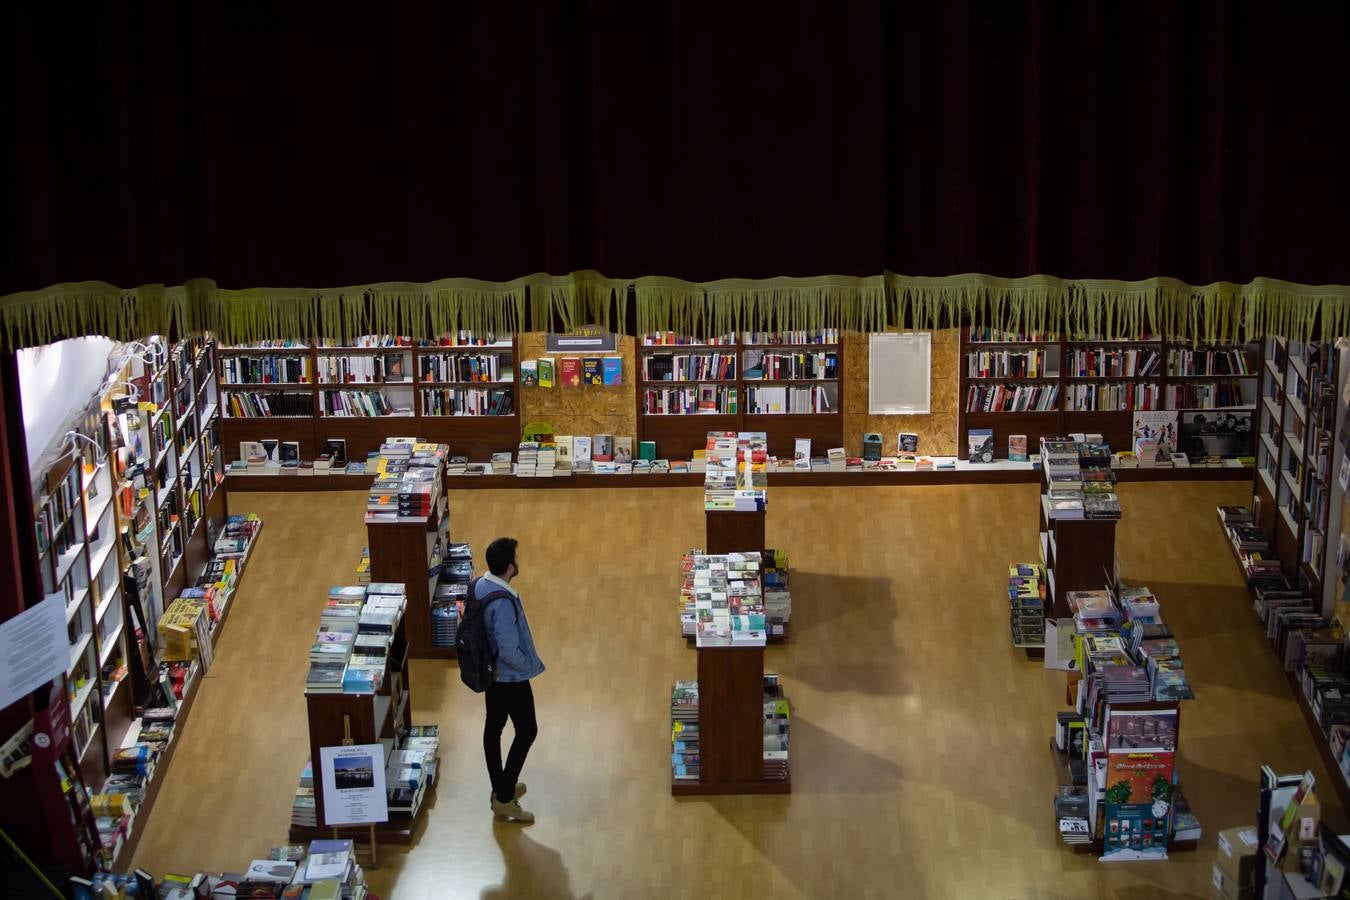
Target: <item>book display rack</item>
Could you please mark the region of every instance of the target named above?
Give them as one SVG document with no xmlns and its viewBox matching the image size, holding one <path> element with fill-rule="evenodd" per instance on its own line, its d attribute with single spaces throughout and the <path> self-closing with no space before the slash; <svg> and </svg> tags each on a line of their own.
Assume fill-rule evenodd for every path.
<svg viewBox="0 0 1350 900">
<path fill-rule="evenodd" d="M 406 430 L 449 445 L 455 453 L 483 457 L 516 446 L 521 432 L 515 339 L 461 332 L 433 341 L 414 341 L 403 336 L 367 335 L 351 345 L 337 346 L 320 340 L 268 342 L 220 349 L 219 385 L 227 408 L 222 438 L 232 447 L 243 441 L 270 439 L 299 442 L 299 451 L 304 460 L 320 456 L 330 438 L 344 440 L 353 459 L 362 459 L 393 429 L 389 419 L 406 420 Z"/>
<path fill-rule="evenodd" d="M 1046 630 L 1047 643 L 1060 621 L 1072 615 L 1066 602 L 1070 591 L 1093 590 L 1114 583 L 1116 570 L 1115 529 L 1119 514 L 1118 502 L 1111 517 L 1089 518 L 1087 484 L 1114 484 L 1114 474 L 1109 467 L 1109 450 L 1105 451 L 1107 463 L 1102 465 L 1102 448 L 1068 441 L 1042 438 L 1041 451 L 1043 463 L 1039 504 L 1039 524 L 1041 555 L 1046 577 L 1046 603 L 1049 611 Z M 1047 645 L 1047 666 L 1056 658 Z M 1107 506 L 1106 515 L 1115 494 L 1107 493 Z"/>
<path fill-rule="evenodd" d="M 800 332 L 745 332 L 700 341 L 669 332 L 642 335 L 638 347 L 639 389 L 637 393 L 638 441 L 653 441 L 659 458 L 679 458 L 701 446 L 708 430 L 765 432 L 770 453 L 790 457 L 795 438 L 809 437 L 820 446 L 840 446 L 843 442 L 841 387 L 843 376 L 842 346 L 837 329 Z"/>
<path fill-rule="evenodd" d="M 442 489 L 446 447 L 408 439 L 390 438 L 382 444 L 380 466 L 372 487 L 366 518 L 370 581 L 406 584 L 408 615 L 406 639 L 411 658 L 453 659 L 455 655 L 454 645 L 436 637 L 441 622 L 433 613 L 444 564 L 450 556 L 448 499 Z M 393 505 L 397 514 L 387 515 L 378 510 Z"/>
<path fill-rule="evenodd" d="M 982 428 L 993 429 L 996 456 L 1006 456 L 1008 434 L 1024 434 L 1032 447 L 1043 437 L 1069 433 L 1097 433 L 1113 446 L 1130 448 L 1133 439 L 1130 412 L 1137 410 L 1178 410 L 1185 442 L 1179 449 L 1193 456 L 1245 457 L 1254 451 L 1250 419 L 1256 408 L 1263 349 L 1260 344 L 1195 345 L 1162 339 L 1120 340 L 1099 336 L 1068 340 L 1041 333 L 1006 333 L 968 328 L 962 329 L 959 433 Z"/>
<path fill-rule="evenodd" d="M 321 748 L 351 744 L 366 745 L 383 744 L 389 817 L 387 822 L 352 825 L 364 832 L 373 827 L 375 839 L 380 843 L 411 844 L 415 827 L 435 788 L 439 765 L 439 738 L 434 726 L 416 727 L 409 724 L 411 712 L 404 584 L 373 582 L 367 586 L 333 587 L 330 593 L 315 641 L 306 688 L 310 757 L 297 797 L 312 798 L 314 825 L 291 823 L 289 840 L 302 841 L 332 836 L 344 825 L 331 825 L 320 778 L 314 776 L 316 761 L 322 760 Z"/>
</svg>

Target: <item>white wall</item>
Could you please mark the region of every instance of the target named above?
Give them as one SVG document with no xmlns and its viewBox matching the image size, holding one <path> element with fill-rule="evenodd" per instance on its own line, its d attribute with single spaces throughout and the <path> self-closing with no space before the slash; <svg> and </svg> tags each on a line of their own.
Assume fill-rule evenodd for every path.
<svg viewBox="0 0 1350 900">
<path fill-rule="evenodd" d="M 70 422 L 82 412 L 106 378 L 109 355 L 118 344 L 106 338 L 95 337 L 68 340 L 41 347 L 21 350 L 18 355 L 22 409 L 30 467 L 36 475 L 40 458 L 70 427 Z"/>
</svg>

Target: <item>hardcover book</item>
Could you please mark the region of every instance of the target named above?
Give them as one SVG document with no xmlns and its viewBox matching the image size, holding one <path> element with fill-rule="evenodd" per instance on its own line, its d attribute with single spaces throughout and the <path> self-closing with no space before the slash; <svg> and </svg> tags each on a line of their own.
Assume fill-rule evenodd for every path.
<svg viewBox="0 0 1350 900">
<path fill-rule="evenodd" d="M 603 384 L 609 386 L 622 385 L 622 357 L 605 357 L 603 360 Z"/>
<path fill-rule="evenodd" d="M 581 385 L 581 360 L 577 357 L 562 357 L 560 361 L 561 383 L 563 387 L 575 387 Z"/>
<path fill-rule="evenodd" d="M 1026 435 L 1020 434 L 1008 435 L 1008 451 L 1007 458 L 1011 461 L 1028 461 L 1027 443 L 1027 439 Z"/>
<path fill-rule="evenodd" d="M 614 436 L 607 434 L 598 434 L 593 436 L 591 450 L 589 458 L 596 462 L 612 462 L 614 458 Z M 631 443 L 630 445 L 630 462 L 631 460 Z"/>
<path fill-rule="evenodd" d="M 639 459 L 656 461 L 656 445 L 654 441 L 641 441 L 639 444 Z"/>
<path fill-rule="evenodd" d="M 915 433 L 900 432 L 897 436 L 897 457 L 902 459 L 907 458 L 911 459 L 917 454 L 917 450 L 919 443 L 919 436 Z"/>
<path fill-rule="evenodd" d="M 882 454 L 882 437 L 880 433 L 864 433 L 862 442 L 863 450 L 862 460 L 870 461 L 880 460 Z"/>
<path fill-rule="evenodd" d="M 555 384 L 555 367 L 553 359 L 545 357 L 537 360 L 537 369 L 538 385 L 543 388 L 552 388 Z"/>
<path fill-rule="evenodd" d="M 602 360 L 598 357 L 585 357 L 582 361 L 582 383 L 588 386 L 598 386 L 603 384 Z"/>
<path fill-rule="evenodd" d="M 992 429 L 984 428 L 980 429 L 967 429 L 968 462 L 978 464 L 991 464 L 994 460 L 994 437 Z"/>
<path fill-rule="evenodd" d="M 614 462 L 619 463 L 632 463 L 633 459 L 633 440 L 632 436 L 618 436 L 614 438 Z"/>
<path fill-rule="evenodd" d="M 527 386 L 534 386 L 539 383 L 538 370 L 538 362 L 535 360 L 521 360 L 520 367 L 520 376 L 521 384 Z"/>
</svg>

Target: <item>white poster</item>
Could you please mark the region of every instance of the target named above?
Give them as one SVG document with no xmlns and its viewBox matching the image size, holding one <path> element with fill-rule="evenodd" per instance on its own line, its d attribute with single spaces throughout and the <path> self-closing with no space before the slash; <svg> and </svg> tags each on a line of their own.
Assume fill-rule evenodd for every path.
<svg viewBox="0 0 1350 900">
<path fill-rule="evenodd" d="M 377 743 L 370 745 L 357 745 L 320 748 L 320 758 L 325 826 L 358 825 L 388 822 L 388 813 L 385 774 L 384 744 Z"/>
<path fill-rule="evenodd" d="M 0 709 L 8 706 L 39 687 L 64 675 L 71 667 L 71 647 L 67 638 L 64 594 L 57 592 L 0 625 Z"/>
</svg>

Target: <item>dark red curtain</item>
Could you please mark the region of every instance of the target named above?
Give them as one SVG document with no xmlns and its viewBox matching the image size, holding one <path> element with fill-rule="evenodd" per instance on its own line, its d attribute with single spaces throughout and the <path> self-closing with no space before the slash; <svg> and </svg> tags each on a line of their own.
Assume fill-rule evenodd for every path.
<svg viewBox="0 0 1350 900">
<path fill-rule="evenodd" d="M 1244 281 L 1259 274 L 1310 283 L 1350 283 L 1350 174 L 1344 161 L 1350 109 L 1350 11 L 1345 4 L 1115 3 L 1003 3 L 632 3 L 264 4 L 11 4 L 6 10 L 8 85 L 0 94 L 7 134 L 0 144 L 10 234 L 0 250 L 0 293 L 87 278 L 127 285 L 211 276 L 223 286 L 322 286 L 459 276 L 504 279 L 532 272 L 597 268 L 609 275 L 671 274 L 692 279 L 833 273 L 989 274 Z"/>
</svg>

